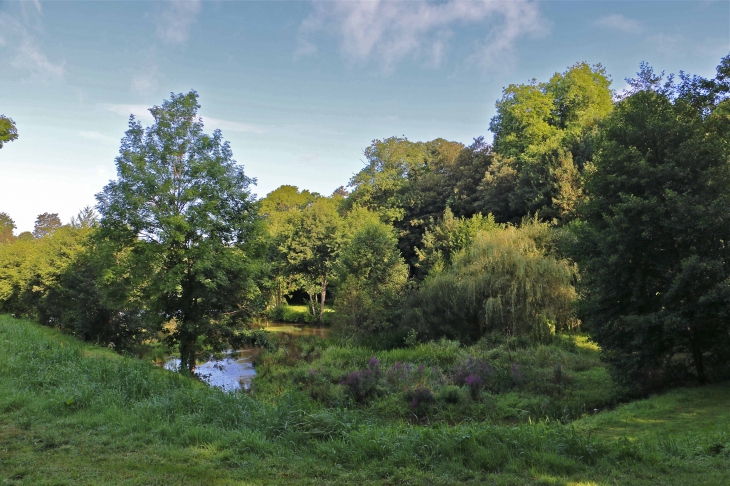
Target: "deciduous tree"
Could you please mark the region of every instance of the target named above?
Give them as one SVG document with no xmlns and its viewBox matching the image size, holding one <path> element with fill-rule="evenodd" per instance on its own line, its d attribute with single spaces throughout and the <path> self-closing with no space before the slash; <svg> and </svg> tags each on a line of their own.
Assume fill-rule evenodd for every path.
<svg viewBox="0 0 730 486">
<path fill-rule="evenodd" d="M 118 178 L 107 185 L 97 196 L 101 217 L 99 235 L 129 256 L 125 275 L 131 275 L 135 286 L 146 302 L 150 327 L 166 323 L 171 326 L 170 337 L 172 343 L 179 345 L 182 369 L 192 372 L 203 345 L 218 349 L 236 337 L 232 327 L 241 323 L 254 310 L 252 306 L 258 290 L 253 284 L 251 268 L 258 217 L 255 204 L 249 188 L 253 182 L 235 162 L 229 145 L 217 129 L 210 135 L 203 133 L 203 124 L 198 115 L 198 94 L 193 90 L 186 94 L 172 94 L 170 99 L 150 109 L 154 122 L 146 129 L 132 117 L 116 160 Z"/>
</svg>

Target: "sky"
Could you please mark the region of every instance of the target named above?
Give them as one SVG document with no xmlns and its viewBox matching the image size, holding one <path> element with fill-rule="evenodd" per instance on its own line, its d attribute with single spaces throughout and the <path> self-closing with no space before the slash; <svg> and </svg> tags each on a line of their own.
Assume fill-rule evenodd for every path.
<svg viewBox="0 0 730 486">
<path fill-rule="evenodd" d="M 415 142 L 443 138 L 469 144 L 478 136 L 492 139 L 487 126 L 505 85 L 545 79 L 577 62 L 601 63 L 612 77 L 614 90 L 621 90 L 643 60 L 659 71 L 686 72 L 712 78 L 721 58 L 730 52 L 730 1 L 459 0 L 281 1 L 0 1 L 0 113 L 15 120 L 20 138 L 0 149 L 0 210 L 12 216 L 20 231 L 32 230 L 37 214 L 53 211 L 66 223 L 82 207 L 95 204 L 95 196 L 116 174 L 115 159 L 131 113 L 147 124 L 151 119 L 146 109 L 168 99 L 170 94 L 197 90 L 206 132 L 219 128 L 232 146 L 234 157 L 257 182 L 253 190 L 260 198 L 284 183 L 329 195 L 363 167 L 363 151 L 373 140 L 402 135 Z"/>
</svg>

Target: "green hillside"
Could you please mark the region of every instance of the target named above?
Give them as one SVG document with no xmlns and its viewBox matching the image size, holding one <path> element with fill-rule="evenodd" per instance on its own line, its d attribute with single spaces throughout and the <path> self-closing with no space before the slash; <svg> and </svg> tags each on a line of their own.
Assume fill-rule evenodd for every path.
<svg viewBox="0 0 730 486">
<path fill-rule="evenodd" d="M 373 407 L 340 408 L 323 405 L 297 390 L 269 363 L 270 371 L 256 380 L 279 378 L 284 388 L 275 393 L 260 384 L 258 394 L 228 394 L 147 363 L 80 342 L 28 321 L 0 316 L 0 476 L 4 484 L 382 484 L 460 484 L 467 483 L 528 484 L 728 484 L 730 480 L 730 387 L 725 385 L 677 390 L 564 424 L 554 421 L 496 419 L 433 423 L 378 415 Z"/>
</svg>

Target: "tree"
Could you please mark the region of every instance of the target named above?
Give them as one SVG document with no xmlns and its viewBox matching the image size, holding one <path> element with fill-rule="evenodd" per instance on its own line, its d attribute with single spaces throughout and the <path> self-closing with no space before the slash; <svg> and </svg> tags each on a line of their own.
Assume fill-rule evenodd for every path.
<svg viewBox="0 0 730 486">
<path fill-rule="evenodd" d="M 378 213 L 385 223 L 393 224 L 398 232 L 399 248 L 409 264 L 415 262 L 415 246 L 419 244 L 426 226 L 432 217 L 437 217 L 443 212 L 453 191 L 448 173 L 464 146 L 460 143 L 439 139 L 428 142 L 412 142 L 404 138 L 392 137 L 384 140 L 374 140 L 364 153 L 368 164 L 350 180 L 349 186 L 354 190 L 346 200 L 346 208 L 358 205 Z"/>
<path fill-rule="evenodd" d="M 532 219 L 526 221 L 519 227 L 491 228 L 479 231 L 471 238 L 471 243 L 451 258 L 451 264 L 440 269 L 435 267 L 416 292 L 408 300 L 403 326 L 416 330 L 420 336 L 432 339 L 443 337 L 474 343 L 487 333 L 492 332 L 525 337 L 537 341 L 548 341 L 556 331 L 571 329 L 577 325 L 572 306 L 576 296 L 573 284 L 576 268 L 570 263 L 551 254 L 551 231 L 547 224 Z"/>
<path fill-rule="evenodd" d="M 13 120 L 3 115 L 0 115 L 0 148 L 2 148 L 5 143 L 16 140 L 18 137 L 17 129 Z"/>
<path fill-rule="evenodd" d="M 455 218 L 450 208 L 447 207 L 442 218 L 437 221 L 432 221 L 430 227 L 426 229 L 421 245 L 416 250 L 419 260 L 417 267 L 421 276 L 426 276 L 431 270 L 440 271 L 452 263 L 453 257 L 460 251 L 468 247 L 479 232 L 497 229 L 504 226 L 496 224 L 491 214 L 484 218 L 480 212 L 469 218 Z"/>
<path fill-rule="evenodd" d="M 270 193 L 260 201 L 260 211 L 266 222 L 266 244 L 267 252 L 264 264 L 261 271 L 260 286 L 268 295 L 268 303 L 278 306 L 284 303 L 284 299 L 302 286 L 301 276 L 290 267 L 286 252 L 288 239 L 291 235 L 293 230 L 292 226 L 302 211 L 316 200 L 319 195 L 305 190 L 300 191 L 297 187 L 289 185 L 283 185 Z"/>
<path fill-rule="evenodd" d="M 335 317 L 336 323 L 352 331 L 370 333 L 381 331 L 393 324 L 393 315 L 403 296 L 403 292 L 408 278 L 408 269 L 398 249 L 397 242 L 393 227 L 386 224 L 364 210 L 358 210 L 349 216 L 355 228 L 354 233 L 342 250 L 337 265 L 337 271 L 340 282 L 335 300 L 336 313 Z"/>
<path fill-rule="evenodd" d="M 580 219 L 570 226 L 576 236 L 573 253 L 582 268 L 582 316 L 618 379 L 638 390 L 673 382 L 682 382 L 692 377 L 701 383 L 726 376 L 730 355 L 730 250 L 726 242 L 730 241 L 730 154 L 729 100 L 723 89 L 722 69 L 730 64 L 730 55 L 718 69 L 718 78 L 693 84 L 698 78 L 684 77 L 680 85 L 664 84 L 646 64 L 631 85 L 638 88 L 619 102 L 602 129 L 594 170 L 587 175 L 586 187 L 590 199 L 578 209 Z"/>
<path fill-rule="evenodd" d="M 539 213 L 543 220 L 567 221 L 577 202 L 583 198 L 581 173 L 592 158 L 598 124 L 613 109 L 611 82 L 602 66 L 577 63 L 562 73 L 557 73 L 545 84 L 533 79 L 529 84 L 509 85 L 496 105 L 498 114 L 490 121 L 490 129 L 494 134 L 495 163 L 489 168 L 479 191 L 482 202 L 479 211 L 494 214 L 497 221 L 518 223 L 525 215 Z"/>
<path fill-rule="evenodd" d="M 70 226 L 78 229 L 95 227 L 98 223 L 98 217 L 93 207 L 87 206 L 82 208 L 77 215 L 72 217 L 70 222 Z"/>
<path fill-rule="evenodd" d="M 12 219 L 7 213 L 0 212 L 0 243 L 6 243 L 14 241 L 14 235 L 13 233 L 16 228 L 15 222 Z"/>
<path fill-rule="evenodd" d="M 42 238 L 53 233 L 62 226 L 58 213 L 41 213 L 36 219 L 33 232 L 34 238 Z"/>
<path fill-rule="evenodd" d="M 203 134 L 203 122 L 198 117 L 198 94 L 192 91 L 186 94 L 172 94 L 170 99 L 150 109 L 155 122 L 145 129 L 132 115 L 116 161 L 118 178 L 109 183 L 97 197 L 101 219 L 98 235 L 127 257 L 126 268 L 118 269 L 144 298 L 148 326 L 168 325 L 170 343 L 179 345 L 182 369 L 192 372 L 202 348 L 207 345 L 217 350 L 237 337 L 233 329 L 255 311 L 254 302 L 258 291 L 253 284 L 251 266 L 256 257 L 254 245 L 259 224 L 256 209 L 249 187 L 253 182 L 235 162 L 228 142 L 224 142 L 220 130 L 215 130 L 212 135 Z"/>
<path fill-rule="evenodd" d="M 343 221 L 338 211 L 338 201 L 331 198 L 320 197 L 304 209 L 293 214 L 286 239 L 282 242 L 281 251 L 286 256 L 291 272 L 301 274 L 304 280 L 304 286 L 310 298 L 311 312 L 321 321 L 323 315 L 328 283 L 335 274 L 335 265 L 343 243 Z"/>
</svg>

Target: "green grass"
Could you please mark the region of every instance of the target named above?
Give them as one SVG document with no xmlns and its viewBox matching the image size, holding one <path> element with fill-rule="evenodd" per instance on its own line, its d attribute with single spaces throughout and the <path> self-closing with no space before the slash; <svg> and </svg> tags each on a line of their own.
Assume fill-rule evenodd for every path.
<svg viewBox="0 0 730 486">
<path fill-rule="evenodd" d="M 727 405 L 730 395 L 727 385 L 683 390 L 626 405 L 567 424 L 523 421 L 493 417 L 486 421 L 479 417 L 450 423 L 445 420 L 422 421 L 378 414 L 375 402 L 344 407 L 322 404 L 283 375 L 282 390 L 264 389 L 252 396 L 244 393 L 227 394 L 133 358 L 122 357 L 23 320 L 0 316 L 0 476 L 2 484 L 405 484 L 729 484 Z M 391 351 L 383 355 L 383 366 L 393 360 L 434 363 L 446 367 L 462 350 L 442 344 L 440 348 L 421 347 Z M 305 345 L 288 347 L 299 350 L 301 361 L 361 364 L 369 358 L 367 350 L 334 347 L 312 350 Z M 589 353 L 581 366 L 578 353 L 570 346 L 556 345 L 555 351 L 515 350 L 527 364 L 528 355 L 534 355 L 536 371 L 551 355 L 569 358 L 571 365 L 595 373 Z"/>
</svg>

